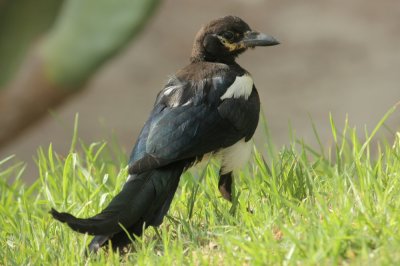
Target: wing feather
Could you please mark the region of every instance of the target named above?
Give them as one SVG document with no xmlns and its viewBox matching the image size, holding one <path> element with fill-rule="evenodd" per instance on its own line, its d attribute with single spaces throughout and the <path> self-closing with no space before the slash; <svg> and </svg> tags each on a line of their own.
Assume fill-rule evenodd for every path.
<svg viewBox="0 0 400 266">
<path fill-rule="evenodd" d="M 130 174 L 138 173 L 163 166 L 173 162 L 185 159 L 202 157 L 204 154 L 230 146 L 243 138 L 253 134 L 258 122 L 258 116 L 259 108 L 252 108 L 249 104 L 260 105 L 257 92 L 251 94 L 248 99 L 238 98 L 220 99 L 227 89 L 235 81 L 235 76 L 218 76 L 213 78 L 194 83 L 190 82 L 180 82 L 175 80 L 173 84 L 167 84 L 166 88 L 159 93 L 154 109 L 142 132 L 132 153 L 129 170 Z"/>
</svg>

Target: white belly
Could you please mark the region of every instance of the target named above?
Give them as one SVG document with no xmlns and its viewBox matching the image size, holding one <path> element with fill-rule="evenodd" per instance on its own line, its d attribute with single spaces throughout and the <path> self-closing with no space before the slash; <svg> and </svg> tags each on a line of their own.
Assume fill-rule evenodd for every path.
<svg viewBox="0 0 400 266">
<path fill-rule="evenodd" d="M 225 174 L 243 167 L 243 165 L 247 163 L 250 157 L 252 149 L 252 140 L 245 142 L 244 138 L 239 141 L 233 145 L 220 151 L 217 155 L 221 160 L 221 174 Z"/>
<path fill-rule="evenodd" d="M 198 170 L 202 169 L 207 166 L 209 162 L 211 157 L 221 162 L 221 174 L 225 174 L 239 169 L 245 165 L 248 161 L 251 155 L 252 147 L 252 139 L 246 142 L 243 138 L 232 146 L 225 148 L 214 154 L 210 153 L 205 154 L 200 161 L 196 163 L 196 169 Z"/>
</svg>

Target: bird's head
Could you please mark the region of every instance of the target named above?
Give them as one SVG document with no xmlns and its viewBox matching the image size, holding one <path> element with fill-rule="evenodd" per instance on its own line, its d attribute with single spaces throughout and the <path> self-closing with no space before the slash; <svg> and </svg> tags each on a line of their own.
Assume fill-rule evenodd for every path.
<svg viewBox="0 0 400 266">
<path fill-rule="evenodd" d="M 252 31 L 248 24 L 238 17 L 232 16 L 227 16 L 222 18 L 214 20 L 203 26 L 197 34 L 194 43 L 191 58 L 191 62 L 201 61 L 205 61 L 229 63 L 233 62 L 237 56 L 249 48 L 253 48 L 257 46 L 270 46 L 280 44 L 274 37 L 254 31 Z"/>
</svg>

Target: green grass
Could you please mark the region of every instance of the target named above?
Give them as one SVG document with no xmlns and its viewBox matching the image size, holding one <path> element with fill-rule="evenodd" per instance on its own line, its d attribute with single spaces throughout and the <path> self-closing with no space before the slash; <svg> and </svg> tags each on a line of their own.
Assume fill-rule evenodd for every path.
<svg viewBox="0 0 400 266">
<path fill-rule="evenodd" d="M 72 232 L 68 227 L 53 220 L 47 212 L 52 207 L 83 217 L 95 214 L 105 207 L 122 186 L 126 178 L 126 156 L 114 147 L 102 142 L 89 145 L 81 144 L 74 138 L 70 153 L 64 158 L 54 152 L 51 145 L 46 149 L 39 149 L 37 159 L 40 178 L 32 185 L 26 187 L 21 180 L 24 166 L 20 164 L 4 169 L 5 159 L 0 164 L 0 265 L 101 265 L 105 264 L 178 265 L 400 265 L 400 133 L 397 133 L 395 144 L 382 140 L 378 141 L 375 135 L 389 115 L 394 111 L 393 107 L 370 134 L 365 132 L 365 142 L 358 139 L 356 130 L 346 124 L 342 132 L 338 132 L 331 117 L 332 134 L 334 142 L 330 149 L 321 145 L 317 152 L 301 141 L 296 141 L 276 152 L 267 133 L 269 146 L 257 148 L 266 150 L 266 164 L 258 151 L 254 149 L 254 158 L 236 178 L 234 203 L 230 204 L 221 198 L 217 189 L 218 167 L 212 160 L 204 171 L 186 173 L 182 178 L 169 213 L 161 227 L 157 229 L 149 228 L 142 238 L 137 239 L 129 253 L 122 255 L 104 250 L 95 256 L 85 257 L 83 252 L 91 237 Z M 17 178 L 11 184 L 6 181 L 11 178 Z M 372 153 L 372 146 L 377 151 Z M 315 130 L 317 142 L 319 137 Z"/>
</svg>

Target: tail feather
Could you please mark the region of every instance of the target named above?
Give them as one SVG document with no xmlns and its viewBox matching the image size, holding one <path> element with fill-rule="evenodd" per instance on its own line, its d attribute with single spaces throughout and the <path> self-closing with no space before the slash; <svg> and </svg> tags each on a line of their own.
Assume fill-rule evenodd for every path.
<svg viewBox="0 0 400 266">
<path fill-rule="evenodd" d="M 171 203 L 179 182 L 179 178 L 175 179 L 175 184 L 172 184 L 171 188 L 171 192 L 168 196 L 164 203 L 157 211 L 153 212 L 152 216 L 148 217 L 145 222 L 141 219 L 135 224 L 126 230 L 129 234 L 128 235 L 125 231 L 121 231 L 114 235 L 110 236 L 106 236 L 100 235 L 94 237 L 89 245 L 89 252 L 96 252 L 100 247 L 105 246 L 110 242 L 112 243 L 112 247 L 114 250 L 121 249 L 131 243 L 134 239 L 134 235 L 138 236 L 142 235 L 142 231 L 149 226 L 159 226 L 162 222 L 164 217 L 168 211 Z"/>
<path fill-rule="evenodd" d="M 89 252 L 97 252 L 101 247 L 106 246 L 111 243 L 113 250 L 122 250 L 126 246 L 132 242 L 136 238 L 133 236 L 141 236 L 144 228 L 148 225 L 144 223 L 142 219 L 135 224 L 129 228 L 125 231 L 121 231 L 111 236 L 97 235 L 94 237 L 88 247 Z"/>
<path fill-rule="evenodd" d="M 90 218 L 84 219 L 75 217 L 68 213 L 60 213 L 53 209 L 51 212 L 54 218 L 62 222 L 66 223 L 74 230 L 81 233 L 87 233 L 91 235 L 107 235 L 116 233 L 122 230 L 121 225 L 127 229 L 141 217 L 148 207 L 147 205 L 151 205 L 154 200 L 156 195 L 154 187 L 150 178 L 141 178 L 143 175 L 131 180 L 126 183 L 121 191 L 102 212 Z"/>
<path fill-rule="evenodd" d="M 157 226 L 162 223 L 163 218 L 167 212 L 178 185 L 180 177 L 186 164 L 180 163 L 162 168 L 151 170 L 146 172 L 131 176 L 119 194 L 115 196 L 108 206 L 100 213 L 87 219 L 77 218 L 68 213 L 59 212 L 54 209 L 50 211 L 53 217 L 61 222 L 66 223 L 74 230 L 81 233 L 87 233 L 95 236 L 89 246 L 90 251 L 94 251 L 111 241 L 113 248 L 120 248 L 131 242 L 130 238 L 123 229 L 124 228 L 131 234 L 141 236 L 144 225 L 146 227 L 150 225 Z"/>
<path fill-rule="evenodd" d="M 88 246 L 89 253 L 94 252 L 96 252 L 104 245 L 110 240 L 110 236 L 106 235 L 96 235 L 92 240 Z"/>
</svg>

